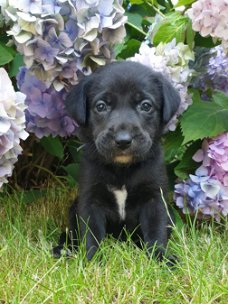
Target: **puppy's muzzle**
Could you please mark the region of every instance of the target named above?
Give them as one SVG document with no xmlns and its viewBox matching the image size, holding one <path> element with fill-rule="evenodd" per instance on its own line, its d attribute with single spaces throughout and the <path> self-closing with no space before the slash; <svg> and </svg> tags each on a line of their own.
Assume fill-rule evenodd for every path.
<svg viewBox="0 0 228 304">
<path fill-rule="evenodd" d="M 121 164 L 126 164 L 131 163 L 133 158 L 130 152 L 130 154 L 129 155 L 129 150 L 132 144 L 133 139 L 132 136 L 129 131 L 125 130 L 118 131 L 115 135 L 114 139 L 117 150 L 119 153 L 117 152 L 116 156 L 114 158 L 114 162 Z"/>
<path fill-rule="evenodd" d="M 127 149 L 131 146 L 132 142 L 132 138 L 131 134 L 127 131 L 123 131 L 125 130 L 121 131 L 120 131 L 116 134 L 115 139 L 115 143 L 118 149 L 122 150 L 126 150 Z"/>
</svg>

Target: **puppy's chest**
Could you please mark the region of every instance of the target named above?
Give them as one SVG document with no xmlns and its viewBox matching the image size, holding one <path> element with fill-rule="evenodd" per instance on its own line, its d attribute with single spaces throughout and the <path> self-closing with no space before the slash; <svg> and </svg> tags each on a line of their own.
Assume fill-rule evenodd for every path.
<svg viewBox="0 0 228 304">
<path fill-rule="evenodd" d="M 125 220 L 126 216 L 126 202 L 128 197 L 128 193 L 125 185 L 124 185 L 120 188 L 119 189 L 113 186 L 109 185 L 107 187 L 109 192 L 111 192 L 114 197 L 114 199 L 118 212 L 119 216 L 121 220 Z"/>
</svg>

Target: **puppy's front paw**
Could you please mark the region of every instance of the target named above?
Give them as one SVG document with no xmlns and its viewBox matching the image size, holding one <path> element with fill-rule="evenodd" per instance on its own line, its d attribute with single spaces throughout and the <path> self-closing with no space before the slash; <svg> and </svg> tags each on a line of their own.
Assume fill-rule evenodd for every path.
<svg viewBox="0 0 228 304">
<path fill-rule="evenodd" d="M 71 255 L 71 251 L 69 247 L 72 247 L 69 245 L 69 237 L 67 233 L 65 232 L 63 232 L 60 236 L 59 241 L 59 245 L 55 247 L 52 248 L 52 256 L 55 258 L 59 258 L 63 256 L 68 257 Z M 65 248 L 66 245 L 68 245 L 68 247 L 69 248 Z"/>
<path fill-rule="evenodd" d="M 57 246 L 53 248 L 52 249 L 52 256 L 57 259 L 58 259 L 62 256 L 62 252 L 63 248 L 62 246 Z"/>
</svg>

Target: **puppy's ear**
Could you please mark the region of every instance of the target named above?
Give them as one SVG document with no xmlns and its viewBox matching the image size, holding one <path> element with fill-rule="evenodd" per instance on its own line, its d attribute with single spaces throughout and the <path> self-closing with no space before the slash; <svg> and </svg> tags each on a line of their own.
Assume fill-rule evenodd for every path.
<svg viewBox="0 0 228 304">
<path fill-rule="evenodd" d="M 162 119 L 165 126 L 166 125 L 174 115 L 177 111 L 181 101 L 180 96 L 176 89 L 173 86 L 166 78 L 162 77 L 162 87 L 163 107 L 163 115 Z"/>
<path fill-rule="evenodd" d="M 88 109 L 86 108 L 88 107 L 87 102 L 87 93 L 86 95 L 90 82 L 89 80 L 90 76 L 86 77 L 71 89 L 71 90 L 66 97 L 65 104 L 66 109 L 69 114 L 76 122 L 79 126 L 84 126 L 86 125 Z"/>
</svg>

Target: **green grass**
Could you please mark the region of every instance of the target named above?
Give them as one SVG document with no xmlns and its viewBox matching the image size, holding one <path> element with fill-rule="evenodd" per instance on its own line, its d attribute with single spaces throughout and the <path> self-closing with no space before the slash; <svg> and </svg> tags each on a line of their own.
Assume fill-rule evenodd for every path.
<svg viewBox="0 0 228 304">
<path fill-rule="evenodd" d="M 62 258 L 58 260 L 51 257 L 50 248 L 56 243 L 60 230 L 65 227 L 65 212 L 72 196 L 67 189 L 50 189 L 45 198 L 41 199 L 34 203 L 26 204 L 22 195 L 1 195 L 0 212 L 0 303 L 59 303 L 90 303 L 94 304 L 109 303 L 167 304 L 194 303 L 228 303 L 228 268 L 227 262 L 228 248 L 227 227 L 215 225 L 205 225 L 199 229 L 189 227 L 176 228 L 169 244 L 169 250 L 179 257 L 179 262 L 174 270 L 167 267 L 165 263 L 159 264 L 152 259 L 148 259 L 145 252 L 135 247 L 130 241 L 122 243 L 109 239 L 103 243 L 99 252 L 91 263 L 85 262 L 83 249 L 76 255 L 69 259 Z"/>
</svg>

